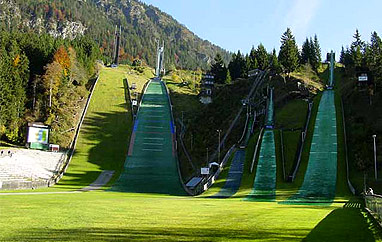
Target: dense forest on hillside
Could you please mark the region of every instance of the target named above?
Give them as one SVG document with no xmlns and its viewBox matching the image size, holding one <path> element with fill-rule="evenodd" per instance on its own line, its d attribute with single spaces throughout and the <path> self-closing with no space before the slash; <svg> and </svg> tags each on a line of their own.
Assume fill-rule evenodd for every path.
<svg viewBox="0 0 382 242">
<path fill-rule="evenodd" d="M 165 65 L 167 69 L 175 67 L 187 69 L 207 68 L 216 54 L 220 53 L 227 64 L 231 55 L 219 47 L 201 39 L 170 16 L 162 12 L 157 8 L 135 0 L 90 0 L 86 1 L 70 0 L 38 0 L 2 0 L 0 4 L 0 28 L 4 30 L 20 30 L 28 31 L 32 30 L 37 33 L 48 33 L 53 36 L 72 39 L 78 36 L 86 35 L 94 39 L 99 46 L 105 62 L 109 62 L 113 53 L 114 35 L 116 25 L 120 25 L 122 30 L 122 44 L 120 52 L 121 63 L 132 63 L 134 59 L 141 59 L 149 65 L 154 67 L 155 63 L 157 41 L 165 41 Z"/>
<path fill-rule="evenodd" d="M 353 42 L 345 48 L 343 46 L 340 56 L 340 61 L 343 65 L 342 71 L 343 77 L 340 87 L 344 105 L 349 145 L 349 153 L 351 162 L 351 168 L 360 172 L 359 181 L 355 180 L 358 190 L 363 190 L 363 178 L 364 172 L 369 179 L 374 181 L 374 152 L 373 135 L 376 135 L 377 161 L 381 161 L 382 157 L 379 151 L 382 149 L 382 114 L 381 110 L 382 98 L 382 40 L 376 31 L 372 33 L 369 41 L 363 40 L 357 29 L 353 37 Z M 358 76 L 367 74 L 367 81 L 359 81 Z"/>
<path fill-rule="evenodd" d="M 0 139 L 13 143 L 21 143 L 25 142 L 26 122 L 38 121 L 50 125 L 52 130 L 50 138 L 50 143 L 58 143 L 65 147 L 71 142 L 76 121 L 81 113 L 81 108 L 86 100 L 89 88 L 88 81 L 96 72 L 95 62 L 100 56 L 98 45 L 86 37 L 81 37 L 71 40 L 65 40 L 61 38 L 54 38 L 47 34 L 38 35 L 33 33 L 7 32 L 0 32 Z"/>
</svg>

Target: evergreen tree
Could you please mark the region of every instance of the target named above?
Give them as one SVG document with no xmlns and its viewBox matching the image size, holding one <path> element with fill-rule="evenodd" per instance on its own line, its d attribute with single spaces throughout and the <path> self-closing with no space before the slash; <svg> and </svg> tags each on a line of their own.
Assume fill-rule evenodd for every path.
<svg viewBox="0 0 382 242">
<path fill-rule="evenodd" d="M 232 80 L 229 69 L 228 68 L 227 73 L 225 81 L 225 84 L 231 84 Z"/>
<path fill-rule="evenodd" d="M 345 53 L 346 55 L 344 47 L 342 46 L 341 50 L 340 55 L 339 63 L 345 64 Z"/>
<path fill-rule="evenodd" d="M 321 49 L 318 39 L 317 35 L 315 35 L 314 38 L 314 50 L 317 63 L 320 64 L 322 62 L 321 53 Z"/>
<path fill-rule="evenodd" d="M 270 61 L 269 59 L 270 66 L 272 71 L 277 74 L 281 72 L 281 70 L 278 60 L 277 56 L 276 51 L 274 48 L 272 52 L 269 56 L 270 56 Z"/>
<path fill-rule="evenodd" d="M 279 63 L 283 66 L 286 73 L 286 74 L 290 75 L 290 73 L 297 69 L 299 60 L 299 53 L 297 45 L 294 37 L 291 31 L 288 27 L 286 31 L 282 36 L 281 39 L 281 45 L 278 60 L 279 58 Z"/>
<path fill-rule="evenodd" d="M 301 64 L 305 64 L 310 62 L 311 53 L 310 46 L 310 42 L 308 38 L 306 38 L 306 39 L 303 43 L 301 53 Z"/>
<path fill-rule="evenodd" d="M 258 68 L 262 70 L 265 70 L 269 65 L 269 57 L 267 52 L 264 46 L 260 43 L 257 49 L 256 50 L 256 59 L 258 63 Z"/>
<path fill-rule="evenodd" d="M 231 62 L 229 63 L 228 68 L 230 70 L 230 74 L 233 80 L 237 79 L 235 78 L 244 77 L 246 74 L 246 62 L 243 55 L 242 55 L 240 51 L 239 50 L 237 54 L 234 53 L 232 56 Z"/>
<path fill-rule="evenodd" d="M 376 82 L 382 85 L 382 41 L 381 39 L 376 32 L 372 32 L 370 43 L 367 47 L 366 55 L 366 59 L 367 65 L 373 73 Z"/>
<path fill-rule="evenodd" d="M 215 81 L 218 83 L 223 83 L 225 82 L 227 69 L 225 65 L 221 55 L 218 53 L 215 58 L 214 60 L 214 64 L 211 67 L 211 72 L 215 77 Z"/>
<path fill-rule="evenodd" d="M 361 67 L 363 60 L 363 53 L 365 45 L 363 41 L 361 40 L 361 36 L 357 28 L 356 31 L 353 37 L 354 39 L 354 40 L 351 46 L 352 60 L 353 63 L 355 67 Z"/>
<path fill-rule="evenodd" d="M 256 51 L 253 45 L 252 48 L 250 52 L 250 55 L 249 56 L 251 65 L 250 66 L 250 70 L 257 69 L 258 67 L 258 61 L 256 55 Z"/>
</svg>

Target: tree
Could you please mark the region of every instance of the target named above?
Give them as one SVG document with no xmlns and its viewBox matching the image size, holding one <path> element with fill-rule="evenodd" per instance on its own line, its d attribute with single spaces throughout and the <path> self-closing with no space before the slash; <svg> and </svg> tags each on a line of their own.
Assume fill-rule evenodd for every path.
<svg viewBox="0 0 382 242">
<path fill-rule="evenodd" d="M 280 64 L 279 64 L 277 56 L 276 51 L 274 48 L 272 52 L 269 56 L 270 60 L 269 61 L 271 70 L 277 74 L 281 72 Z"/>
<path fill-rule="evenodd" d="M 299 53 L 297 45 L 294 37 L 291 31 L 288 27 L 286 31 L 282 36 L 281 39 L 281 45 L 278 59 L 280 64 L 284 67 L 285 71 L 290 77 L 290 73 L 297 69 L 298 65 L 299 57 Z"/>
<path fill-rule="evenodd" d="M 220 54 L 218 53 L 215 58 L 214 60 L 214 64 L 211 67 L 211 72 L 214 76 L 217 83 L 223 83 L 225 82 L 227 69 L 225 66 L 224 62 Z"/>
<path fill-rule="evenodd" d="M 345 55 L 346 53 L 344 48 L 343 45 L 341 49 L 339 63 L 345 64 Z"/>
<path fill-rule="evenodd" d="M 310 62 L 311 54 L 310 42 L 308 38 L 306 38 L 306 39 L 303 43 L 301 53 L 301 64 L 305 64 Z"/>
<path fill-rule="evenodd" d="M 227 73 L 225 81 L 225 84 L 231 84 L 232 80 L 229 69 L 228 68 Z"/>
<path fill-rule="evenodd" d="M 269 65 L 269 57 L 267 52 L 264 46 L 260 43 L 257 49 L 256 50 L 256 59 L 258 63 L 258 68 L 262 70 L 265 70 Z"/>
<path fill-rule="evenodd" d="M 50 107 L 55 103 L 57 94 L 61 83 L 61 79 L 63 75 L 63 68 L 58 62 L 54 61 L 53 62 L 47 65 L 45 69 L 46 69 L 46 73 L 43 77 L 43 84 L 45 88 L 47 96 L 48 96 L 48 107 L 52 108 Z"/>
<path fill-rule="evenodd" d="M 314 41 L 311 37 L 310 39 L 306 38 L 306 39 L 302 46 L 300 64 L 310 64 L 313 69 L 317 72 L 321 62 L 321 51 L 317 36 L 315 34 Z"/>
<path fill-rule="evenodd" d="M 363 59 L 363 54 L 365 47 L 365 43 L 361 40 L 361 36 L 357 28 L 356 31 L 354 35 L 353 36 L 354 40 L 351 46 L 352 61 L 355 67 L 361 67 Z"/>
<path fill-rule="evenodd" d="M 256 51 L 253 45 L 252 48 L 253 49 L 251 49 L 249 57 L 250 61 L 250 65 L 249 69 L 251 70 L 256 69 L 258 68 L 258 64 Z"/>
<path fill-rule="evenodd" d="M 371 36 L 370 44 L 366 46 L 366 59 L 367 65 L 370 69 L 372 71 L 373 75 L 375 78 L 375 82 L 381 84 L 382 80 L 382 41 L 381 39 L 376 32 L 373 32 Z"/>
<path fill-rule="evenodd" d="M 237 54 L 233 53 L 232 58 L 228 66 L 228 68 L 230 72 L 230 74 L 233 80 L 237 79 L 235 78 L 243 77 L 245 76 L 246 64 L 245 60 L 243 56 L 239 50 Z"/>
<path fill-rule="evenodd" d="M 320 65 L 322 60 L 321 55 L 321 50 L 317 35 L 315 35 L 314 38 L 314 42 L 313 42 L 315 58 L 316 65 L 314 66 L 316 70 L 317 72 L 317 70 Z"/>
</svg>

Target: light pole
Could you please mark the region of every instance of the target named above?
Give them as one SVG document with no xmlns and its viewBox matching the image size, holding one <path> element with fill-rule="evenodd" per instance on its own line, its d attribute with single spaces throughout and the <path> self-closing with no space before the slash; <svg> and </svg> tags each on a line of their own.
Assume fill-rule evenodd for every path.
<svg viewBox="0 0 382 242">
<path fill-rule="evenodd" d="M 376 135 L 371 136 L 373 137 L 374 145 L 374 162 L 375 164 L 374 163 L 375 168 L 374 166 L 375 170 L 375 180 L 377 180 L 377 163 L 376 148 Z"/>
<path fill-rule="evenodd" d="M 206 163 L 208 168 L 208 153 L 209 149 L 207 148 L 206 147 L 207 154 L 207 158 Z"/>
<path fill-rule="evenodd" d="M 220 142 L 221 136 L 221 132 L 223 131 L 219 129 L 217 130 L 218 134 L 218 161 L 220 164 L 220 152 L 221 152 L 220 148 L 220 144 L 221 140 Z"/>
</svg>

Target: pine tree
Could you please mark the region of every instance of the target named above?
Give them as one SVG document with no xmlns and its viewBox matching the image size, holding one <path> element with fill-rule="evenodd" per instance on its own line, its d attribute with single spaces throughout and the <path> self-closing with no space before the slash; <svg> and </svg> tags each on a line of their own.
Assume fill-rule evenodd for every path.
<svg viewBox="0 0 382 242">
<path fill-rule="evenodd" d="M 362 64 L 363 60 L 363 56 L 365 45 L 363 41 L 361 40 L 361 36 L 357 28 L 356 31 L 353 37 L 354 39 L 354 40 L 351 46 L 352 59 L 352 63 L 353 61 L 355 67 L 360 67 Z"/>
<path fill-rule="evenodd" d="M 277 56 L 276 51 L 274 48 L 272 52 L 269 56 L 270 60 L 269 61 L 271 70 L 275 73 L 277 74 L 281 72 L 281 70 L 278 60 Z"/>
<path fill-rule="evenodd" d="M 375 80 L 376 83 L 381 84 L 382 80 L 382 41 L 381 39 L 376 32 L 373 32 L 371 36 L 370 44 L 366 47 L 366 59 L 367 65 L 373 73 Z"/>
<path fill-rule="evenodd" d="M 314 38 L 314 48 L 315 52 L 316 60 L 319 64 L 322 62 L 321 53 L 321 49 L 318 39 L 317 35 L 315 35 Z"/>
<path fill-rule="evenodd" d="M 215 58 L 214 60 L 214 64 L 211 67 L 211 72 L 215 77 L 215 81 L 218 83 L 224 83 L 226 76 L 227 69 L 222 58 L 220 54 L 218 53 Z"/>
<path fill-rule="evenodd" d="M 256 55 L 256 51 L 253 45 L 252 48 L 253 49 L 251 49 L 249 57 L 251 62 L 250 68 L 251 70 L 259 68 L 258 67 L 258 63 Z"/>
<path fill-rule="evenodd" d="M 267 52 L 264 46 L 260 43 L 257 49 L 256 50 L 256 58 L 258 62 L 258 68 L 262 70 L 265 70 L 269 65 L 269 57 Z"/>
<path fill-rule="evenodd" d="M 339 62 L 343 64 L 345 64 L 345 57 L 346 59 L 345 54 L 346 54 L 345 51 L 344 47 L 342 46 L 340 54 L 340 57 Z"/>
<path fill-rule="evenodd" d="M 288 27 L 286 31 L 282 36 L 281 39 L 281 45 L 278 60 L 279 58 L 279 63 L 283 66 L 285 71 L 290 77 L 290 73 L 297 69 L 297 68 L 299 64 L 299 53 L 297 45 L 294 37 L 291 31 Z"/>
<path fill-rule="evenodd" d="M 308 38 L 306 38 L 306 39 L 303 43 L 301 53 L 301 64 L 305 64 L 310 62 L 311 53 L 309 52 L 311 52 L 310 47 L 310 43 Z"/>
<path fill-rule="evenodd" d="M 225 84 L 231 84 L 232 80 L 229 69 L 227 71 L 225 82 Z"/>
</svg>

